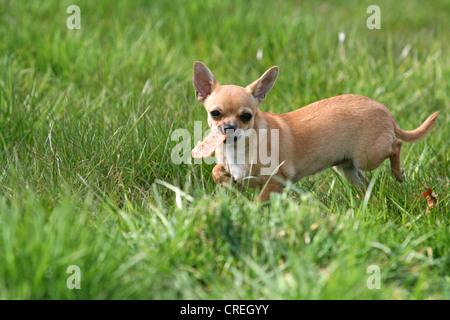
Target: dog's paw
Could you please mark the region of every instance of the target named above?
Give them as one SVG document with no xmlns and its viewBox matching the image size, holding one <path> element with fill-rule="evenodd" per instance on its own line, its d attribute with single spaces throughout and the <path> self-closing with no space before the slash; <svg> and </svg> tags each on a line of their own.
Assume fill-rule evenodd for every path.
<svg viewBox="0 0 450 320">
<path fill-rule="evenodd" d="M 223 165 L 217 164 L 213 169 L 212 173 L 213 179 L 216 183 L 221 184 L 229 184 L 231 180 L 231 177 L 229 173 L 227 173 Z"/>
<path fill-rule="evenodd" d="M 404 181 L 406 181 L 407 177 L 405 173 L 405 171 L 402 167 L 401 169 L 401 174 Z"/>
</svg>

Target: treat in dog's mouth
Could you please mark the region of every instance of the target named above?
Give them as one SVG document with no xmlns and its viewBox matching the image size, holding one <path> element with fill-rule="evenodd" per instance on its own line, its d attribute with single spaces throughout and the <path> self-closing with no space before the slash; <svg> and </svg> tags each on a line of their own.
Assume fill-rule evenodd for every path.
<svg viewBox="0 0 450 320">
<path fill-rule="evenodd" d="M 191 153 L 193 158 L 205 158 L 211 156 L 216 148 L 217 148 L 225 141 L 226 137 L 226 135 L 225 135 L 220 132 L 216 130 L 212 130 L 210 134 L 208 134 L 202 142 L 198 142 L 198 143 L 192 151 Z"/>
</svg>

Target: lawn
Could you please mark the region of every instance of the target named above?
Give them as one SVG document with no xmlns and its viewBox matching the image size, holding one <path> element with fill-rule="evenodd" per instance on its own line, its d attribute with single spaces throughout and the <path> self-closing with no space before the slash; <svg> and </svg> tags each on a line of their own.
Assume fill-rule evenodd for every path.
<svg viewBox="0 0 450 320">
<path fill-rule="evenodd" d="M 101 1 L 73 0 L 17 1 L 0 1 L 0 230 L 0 299 L 450 299 L 449 148 L 449 128 L 450 56 L 449 52 L 450 8 L 449 1 L 376 1 L 380 9 L 380 29 L 367 28 L 369 1 L 230 1 L 226 0 L 172 1 Z M 194 121 L 202 121 L 203 132 L 208 128 L 204 107 L 196 100 L 192 83 L 192 66 L 196 59 L 207 64 L 221 83 L 246 86 L 275 64 L 280 68 L 279 78 L 260 109 L 280 114 L 338 94 L 353 93 L 376 99 L 388 107 L 402 129 L 413 130 L 434 111 L 441 110 L 436 126 L 424 141 L 403 145 L 402 162 L 409 180 L 400 185 L 390 174 L 388 161 L 367 176 L 371 182 L 365 197 L 331 170 L 306 178 L 271 198 L 271 205 L 255 202 L 257 191 L 216 186 L 211 177 L 212 164 L 173 163 L 171 153 L 179 142 L 172 134 L 179 128 L 190 131 L 194 147 Z M 69 5 L 80 7 L 80 29 L 68 29 Z M 439 198 L 438 206 L 428 210 L 427 200 L 420 195 L 430 186 Z"/>
</svg>

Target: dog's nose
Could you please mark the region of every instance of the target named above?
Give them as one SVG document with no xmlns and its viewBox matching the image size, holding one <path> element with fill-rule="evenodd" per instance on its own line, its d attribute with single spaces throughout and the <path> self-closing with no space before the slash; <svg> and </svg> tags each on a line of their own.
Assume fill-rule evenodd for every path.
<svg viewBox="0 0 450 320">
<path fill-rule="evenodd" d="M 233 134 L 235 131 L 237 127 L 236 125 L 232 124 L 225 124 L 224 126 L 224 130 L 225 134 Z"/>
</svg>

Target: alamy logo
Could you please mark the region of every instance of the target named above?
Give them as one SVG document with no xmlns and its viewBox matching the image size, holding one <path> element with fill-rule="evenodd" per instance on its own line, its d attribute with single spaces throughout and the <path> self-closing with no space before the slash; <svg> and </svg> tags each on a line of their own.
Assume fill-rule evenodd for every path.
<svg viewBox="0 0 450 320">
<path fill-rule="evenodd" d="M 71 5 L 67 8 L 66 13 L 71 14 L 68 18 L 66 24 L 68 29 L 81 29 L 81 14 L 80 7 L 79 7 L 75 5 Z"/>
<path fill-rule="evenodd" d="M 376 5 L 372 5 L 368 7 L 366 12 L 367 14 L 371 14 L 368 18 L 366 22 L 366 25 L 368 29 L 381 29 L 381 24 L 380 7 Z"/>
<path fill-rule="evenodd" d="M 67 273 L 72 274 L 68 278 L 66 282 L 66 284 L 67 288 L 71 290 L 76 289 L 81 289 L 81 274 L 80 267 L 77 265 L 70 265 L 67 269 Z"/>
<path fill-rule="evenodd" d="M 274 129 L 270 130 L 264 129 L 254 130 L 256 129 L 249 129 L 245 130 L 236 130 L 239 132 L 237 141 L 233 141 L 234 137 L 228 137 L 223 146 L 223 155 L 226 159 L 226 164 L 241 165 L 248 165 L 257 164 L 261 165 L 261 175 L 271 175 L 276 171 L 280 164 L 279 157 L 279 129 Z M 191 151 L 193 147 L 191 143 L 192 137 L 189 130 L 180 128 L 173 131 L 171 135 L 171 141 L 180 141 L 172 150 L 171 155 L 171 159 L 174 164 L 201 164 L 203 160 L 206 164 L 220 163 L 224 163 L 224 158 L 218 157 L 212 157 L 200 159 L 193 159 L 191 155 Z M 203 126 L 201 121 L 194 121 L 194 143 L 202 140 L 202 130 Z M 209 129 L 205 134 L 209 133 Z"/>
<path fill-rule="evenodd" d="M 370 265 L 367 269 L 367 274 L 371 274 L 367 279 L 366 284 L 368 289 L 372 290 L 375 289 L 380 289 L 381 287 L 381 280 L 380 267 L 376 265 Z"/>
</svg>

